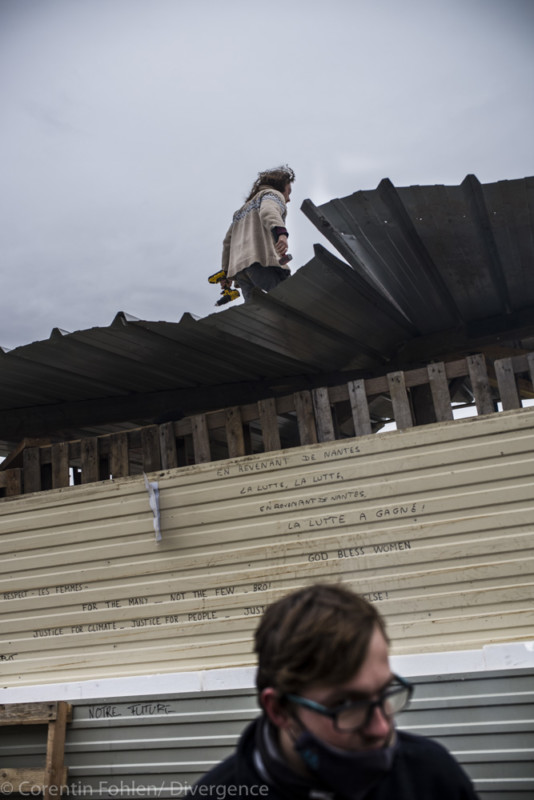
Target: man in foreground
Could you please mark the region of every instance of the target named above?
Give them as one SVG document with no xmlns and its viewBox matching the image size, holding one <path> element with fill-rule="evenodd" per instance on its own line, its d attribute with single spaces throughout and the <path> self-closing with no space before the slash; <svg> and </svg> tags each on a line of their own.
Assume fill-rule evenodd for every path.
<svg viewBox="0 0 534 800">
<path fill-rule="evenodd" d="M 471 782 L 451 755 L 439 743 L 395 729 L 394 716 L 406 707 L 413 691 L 410 684 L 390 671 L 385 623 L 375 607 L 343 586 L 319 584 L 291 593 L 267 608 L 255 634 L 255 648 L 258 658 L 257 687 L 263 714 L 246 729 L 234 754 L 207 774 L 194 788 L 203 787 L 201 796 L 222 797 L 221 792 L 243 797 L 248 786 L 250 796 L 292 800 L 321 800 L 477 800 Z"/>
</svg>

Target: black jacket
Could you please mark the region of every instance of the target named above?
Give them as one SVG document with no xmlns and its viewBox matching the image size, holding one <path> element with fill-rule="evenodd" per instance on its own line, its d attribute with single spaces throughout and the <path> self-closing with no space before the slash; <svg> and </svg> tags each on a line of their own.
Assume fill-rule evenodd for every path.
<svg viewBox="0 0 534 800">
<path fill-rule="evenodd" d="M 469 779 L 460 766 L 444 747 L 432 740 L 405 732 L 397 731 L 399 745 L 391 771 L 366 795 L 365 800 L 477 800 L 477 796 Z M 282 783 L 267 786 L 256 770 L 253 758 L 258 718 L 242 733 L 236 752 L 205 775 L 192 789 L 188 796 L 219 798 L 226 796 L 267 798 L 267 800 L 296 800 L 294 791 Z M 235 786 L 248 787 L 248 795 L 245 789 L 228 789 Z M 211 792 L 205 788 L 198 792 L 198 786 L 211 787 Z"/>
</svg>

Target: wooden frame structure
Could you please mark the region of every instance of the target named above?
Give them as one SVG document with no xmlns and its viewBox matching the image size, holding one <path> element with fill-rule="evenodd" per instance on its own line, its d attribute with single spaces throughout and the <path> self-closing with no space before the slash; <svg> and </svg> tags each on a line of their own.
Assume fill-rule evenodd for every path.
<svg viewBox="0 0 534 800">
<path fill-rule="evenodd" d="M 419 369 L 392 372 L 382 377 L 356 380 L 341 385 L 301 391 L 287 396 L 266 398 L 255 403 L 190 416 L 181 420 L 67 442 L 46 443 L 28 440 L 8 457 L 0 469 L 0 490 L 6 497 L 50 489 L 67 487 L 73 483 L 85 484 L 107 479 L 242 456 L 255 452 L 275 451 L 287 446 L 280 435 L 280 421 L 291 414 L 297 425 L 299 439 L 288 446 L 306 445 L 373 433 L 371 408 L 372 398 L 385 397 L 391 402 L 392 416 L 398 429 L 406 429 L 422 423 L 454 420 L 449 384 L 456 379 L 469 379 L 478 415 L 494 413 L 497 409 L 494 391 L 496 387 L 503 411 L 522 408 L 521 396 L 534 397 L 534 353 L 494 361 L 495 374 L 489 377 L 484 355 L 473 355 L 457 361 L 433 363 Z M 429 396 L 432 415 L 420 420 L 414 407 L 415 390 L 424 388 Z M 341 435 L 337 423 L 335 409 L 340 404 L 350 405 L 352 433 Z M 251 425 L 259 430 L 259 445 L 252 446 Z"/>
<path fill-rule="evenodd" d="M 11 786 L 11 793 L 20 793 L 24 787 L 27 792 L 21 792 L 35 796 L 37 787 L 41 789 L 44 800 L 59 796 L 66 785 L 68 771 L 64 764 L 64 754 L 67 723 L 72 720 L 72 707 L 67 702 L 40 703 L 14 704 L 0 705 L 0 727 L 7 726 L 48 725 L 46 752 L 46 760 L 44 768 L 11 768 L 0 765 L 0 779 L 3 785 L 3 794 L 8 794 Z"/>
</svg>

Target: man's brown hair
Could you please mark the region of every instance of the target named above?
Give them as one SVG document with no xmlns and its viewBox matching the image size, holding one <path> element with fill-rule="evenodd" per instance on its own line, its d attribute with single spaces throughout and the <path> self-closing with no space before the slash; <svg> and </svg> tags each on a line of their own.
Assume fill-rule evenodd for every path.
<svg viewBox="0 0 534 800">
<path fill-rule="evenodd" d="M 342 683 L 351 679 L 362 667 L 373 631 L 377 625 L 388 642 L 384 621 L 377 609 L 361 596 L 338 584 L 315 584 L 285 596 L 267 608 L 255 634 L 255 651 L 258 657 L 258 668 L 256 681 L 258 692 L 268 687 L 276 688 L 282 697 L 287 693 L 299 694 L 305 686 L 315 683 Z"/>
<path fill-rule="evenodd" d="M 245 202 L 249 202 L 259 190 L 261 186 L 269 186 L 283 193 L 287 184 L 292 183 L 295 179 L 294 171 L 287 165 L 283 165 L 259 173 Z"/>
</svg>

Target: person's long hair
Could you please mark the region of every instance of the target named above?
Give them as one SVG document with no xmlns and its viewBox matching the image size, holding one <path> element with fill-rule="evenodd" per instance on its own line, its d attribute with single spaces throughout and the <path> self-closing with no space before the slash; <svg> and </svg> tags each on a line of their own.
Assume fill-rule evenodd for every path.
<svg viewBox="0 0 534 800">
<path fill-rule="evenodd" d="M 294 171 L 287 165 L 283 165 L 275 168 L 260 172 L 252 187 L 250 192 L 245 201 L 245 203 L 252 199 L 259 190 L 261 186 L 269 186 L 283 193 L 287 184 L 292 183 L 295 179 Z"/>
</svg>

